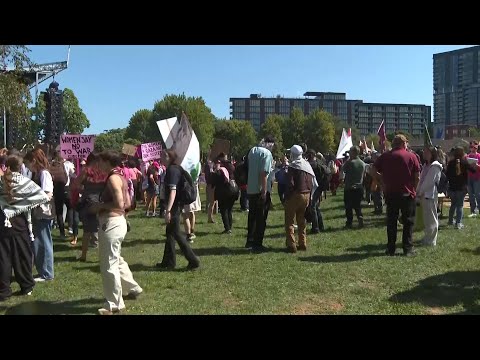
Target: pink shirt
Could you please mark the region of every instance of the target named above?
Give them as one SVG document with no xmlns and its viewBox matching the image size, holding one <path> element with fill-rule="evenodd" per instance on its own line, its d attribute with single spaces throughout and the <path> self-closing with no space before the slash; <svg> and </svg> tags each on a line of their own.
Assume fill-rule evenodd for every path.
<svg viewBox="0 0 480 360">
<path fill-rule="evenodd" d="M 468 171 L 468 178 L 469 178 L 473 180 L 480 180 L 480 171 L 476 171 L 475 173 Z M 479 164 L 480 166 L 480 153 L 477 152 L 476 154 L 472 154 L 467 155 L 467 158 L 476 158 L 477 160 L 477 164 Z"/>
<path fill-rule="evenodd" d="M 123 168 L 125 178 L 128 180 L 136 180 L 136 174 L 133 169 L 128 168 L 124 167 L 126 168 Z"/>
</svg>

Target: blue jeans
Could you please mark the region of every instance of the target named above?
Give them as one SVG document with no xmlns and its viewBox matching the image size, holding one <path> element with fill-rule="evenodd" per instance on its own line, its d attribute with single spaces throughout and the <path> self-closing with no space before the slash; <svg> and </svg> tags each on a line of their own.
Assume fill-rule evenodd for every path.
<svg viewBox="0 0 480 360">
<path fill-rule="evenodd" d="M 470 206 L 471 213 L 474 213 L 474 211 L 479 209 L 480 205 L 480 180 L 473 180 L 470 178 L 468 178 L 468 192 L 469 196 Z"/>
<path fill-rule="evenodd" d="M 371 193 L 371 194 L 374 205 L 375 213 L 381 214 L 383 212 L 382 193 L 381 191 L 375 191 Z"/>
<path fill-rule="evenodd" d="M 247 192 L 246 190 L 241 190 L 240 198 L 240 202 L 241 210 L 245 211 L 249 209 L 249 206 Z"/>
<path fill-rule="evenodd" d="M 460 224 L 462 223 L 463 215 L 463 208 L 466 192 L 462 190 L 463 191 L 451 191 L 449 192 L 449 196 L 451 200 L 451 206 L 449 212 L 449 223 L 452 224 L 453 222 L 453 218 L 456 210 L 456 224 Z"/>
<path fill-rule="evenodd" d="M 33 243 L 34 258 L 35 266 L 39 276 L 45 279 L 54 279 L 54 266 L 53 243 L 51 232 L 52 221 L 44 219 L 32 219 L 33 223 L 33 229 L 35 240 Z"/>
</svg>

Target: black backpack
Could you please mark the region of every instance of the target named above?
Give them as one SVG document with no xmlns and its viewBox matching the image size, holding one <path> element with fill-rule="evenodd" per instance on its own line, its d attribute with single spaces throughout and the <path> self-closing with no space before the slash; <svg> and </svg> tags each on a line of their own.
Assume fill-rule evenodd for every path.
<svg viewBox="0 0 480 360">
<path fill-rule="evenodd" d="M 178 203 L 182 205 L 189 205 L 196 201 L 197 195 L 196 186 L 194 186 L 193 180 L 191 176 L 187 171 L 180 167 L 181 173 L 182 175 L 179 186 L 180 186 L 180 192 L 178 192 Z"/>
<path fill-rule="evenodd" d="M 319 164 L 317 159 L 313 165 L 312 168 L 316 177 L 317 181 L 320 191 L 327 191 L 329 188 L 329 178 L 328 171 L 326 166 L 322 164 Z"/>
<path fill-rule="evenodd" d="M 449 184 L 448 179 L 444 171 L 441 171 L 441 176 L 439 182 L 436 184 L 438 193 L 441 193 L 446 194 L 448 190 L 449 186 Z"/>
<path fill-rule="evenodd" d="M 250 152 L 250 150 L 245 157 L 245 159 L 237 164 L 234 173 L 234 177 L 236 182 L 239 186 L 243 186 L 247 185 L 248 181 L 248 156 Z"/>
</svg>

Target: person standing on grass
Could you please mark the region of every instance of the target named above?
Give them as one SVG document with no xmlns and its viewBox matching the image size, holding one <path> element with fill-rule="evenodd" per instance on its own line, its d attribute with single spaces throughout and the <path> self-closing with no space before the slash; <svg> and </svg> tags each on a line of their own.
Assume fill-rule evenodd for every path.
<svg viewBox="0 0 480 360">
<path fill-rule="evenodd" d="M 401 210 L 403 226 L 403 251 L 405 256 L 411 256 L 415 254 L 412 238 L 416 207 L 416 188 L 418 184 L 420 171 L 420 165 L 416 155 L 407 151 L 407 138 L 400 134 L 395 136 L 392 142 L 392 149 L 383 154 L 375 161 L 373 173 L 378 182 L 384 185 L 385 198 L 387 206 L 387 229 L 388 241 L 386 254 L 390 256 L 395 256 L 395 246 L 397 238 L 397 230 L 399 213 Z"/>
<path fill-rule="evenodd" d="M 329 176 L 327 167 L 323 164 L 321 160 L 317 159 L 316 154 L 314 150 L 310 149 L 307 153 L 306 158 L 310 164 L 314 172 L 316 179 L 318 183 L 318 186 L 313 195 L 311 205 L 313 215 L 312 222 L 312 227 L 311 234 L 317 234 L 324 231 L 324 227 L 322 214 L 320 208 L 320 204 L 322 199 L 322 195 L 324 191 L 328 190 Z"/>
<path fill-rule="evenodd" d="M 381 215 L 383 212 L 382 186 L 378 179 L 375 177 L 375 173 L 373 163 L 379 158 L 380 154 L 377 152 L 372 152 L 372 162 L 368 169 L 370 176 L 372 180 L 371 183 L 371 195 L 374 206 L 373 215 Z"/>
<path fill-rule="evenodd" d="M 54 211 L 52 202 L 54 186 L 52 177 L 49 171 L 49 166 L 47 158 L 42 149 L 38 148 L 27 153 L 24 159 L 26 165 L 35 175 L 33 179 L 47 195 L 51 201 L 42 205 L 34 210 L 32 215 L 33 229 L 35 240 L 33 243 L 34 249 L 34 260 L 38 275 L 35 279 L 36 282 L 42 282 L 54 279 L 54 264 L 53 241 L 51 233 L 52 222 L 54 218 Z"/>
<path fill-rule="evenodd" d="M 303 153 L 302 147 L 298 145 L 294 145 L 290 150 L 290 161 L 287 176 L 288 185 L 285 200 L 285 220 L 286 242 L 287 251 L 291 253 L 296 253 L 297 249 L 302 251 L 306 251 L 307 242 L 306 233 L 306 227 L 305 212 L 310 203 L 310 199 L 315 177 L 315 174 L 309 162 L 302 157 Z M 294 233 L 294 227 L 295 219 L 298 227 L 298 247 Z"/>
<path fill-rule="evenodd" d="M 346 228 L 352 228 L 353 218 L 353 210 L 355 210 L 359 225 L 359 228 L 363 228 L 364 224 L 361 204 L 363 197 L 363 183 L 365 171 L 365 164 L 359 157 L 360 150 L 358 146 L 353 146 L 350 150 L 350 158 L 345 163 L 342 168 L 342 170 L 345 174 L 345 184 L 344 199 L 346 218 Z"/>
<path fill-rule="evenodd" d="M 478 171 L 474 173 L 468 172 L 468 190 L 471 214 L 468 217 L 470 218 L 478 216 L 480 208 L 480 172 Z M 478 152 L 478 142 L 473 140 L 470 144 L 470 152 L 467 157 L 471 159 L 476 159 L 478 164 L 480 164 L 480 155 Z"/>
<path fill-rule="evenodd" d="M 179 201 L 179 194 L 182 190 L 183 184 L 183 177 L 181 168 L 178 162 L 178 157 L 173 148 L 162 152 L 162 162 L 167 165 L 167 170 L 165 179 L 166 205 L 165 219 L 166 223 L 166 238 L 164 254 L 161 262 L 156 264 L 156 267 L 166 270 L 173 270 L 176 266 L 175 241 L 179 244 L 180 249 L 188 262 L 187 270 L 196 270 L 200 265 L 200 260 L 195 254 L 191 248 L 186 238 L 180 231 L 180 216 L 182 205 Z"/>
<path fill-rule="evenodd" d="M 200 212 L 202 208 L 201 203 L 199 187 L 199 178 L 194 182 L 194 186 L 196 190 L 196 200 L 191 204 L 185 205 L 182 211 L 183 212 L 184 226 L 187 239 L 190 243 L 193 243 L 196 237 L 195 233 L 196 217 L 195 213 Z"/>
<path fill-rule="evenodd" d="M 158 169 L 153 162 L 148 168 L 146 174 L 148 185 L 146 191 L 147 195 L 146 202 L 146 210 L 145 217 L 155 217 L 156 215 L 157 196 L 159 191 L 159 182 Z M 152 213 L 150 213 L 150 208 L 152 208 Z"/>
<path fill-rule="evenodd" d="M 475 173 L 478 169 L 478 165 L 470 165 L 466 159 L 463 147 L 460 146 L 453 149 L 453 158 L 448 162 L 446 174 L 449 184 L 448 195 L 451 200 L 451 204 L 449 212 L 449 216 L 448 225 L 455 225 L 455 229 L 464 229 L 463 220 L 463 209 L 465 196 L 467 192 L 468 176 L 469 172 Z M 454 221 L 454 216 L 456 212 L 455 224 Z"/>
<path fill-rule="evenodd" d="M 99 249 L 100 271 L 102 279 L 104 296 L 106 301 L 104 307 L 98 310 L 99 315 L 110 315 L 125 310 L 123 298 L 124 293 L 129 298 L 136 298 L 144 291 L 134 279 L 127 263 L 121 255 L 121 246 L 127 232 L 127 222 L 124 214 L 131 206 L 131 200 L 128 190 L 128 185 L 121 168 L 122 158 L 118 152 L 108 150 L 99 154 L 99 168 L 107 174 L 106 185 L 101 195 L 101 202 L 94 205 L 94 209 L 99 215 Z"/>
<path fill-rule="evenodd" d="M 206 185 L 206 210 L 208 219 L 208 223 L 215 223 L 213 218 L 214 210 L 218 205 L 217 201 L 215 199 L 215 194 L 214 196 L 215 191 L 212 176 L 214 172 L 214 165 L 212 161 L 208 160 L 204 168 L 205 177 Z"/>
<path fill-rule="evenodd" d="M 97 214 L 94 211 L 94 205 L 100 202 L 100 196 L 105 187 L 106 175 L 99 167 L 99 156 L 95 153 L 90 153 L 80 174 L 74 182 L 75 189 L 79 194 L 76 207 L 78 211 L 83 227 L 82 248 L 80 257 L 76 260 L 83 262 L 86 261 L 89 247 L 98 247 L 98 241 L 99 222 Z"/>
<path fill-rule="evenodd" d="M 284 205 L 285 199 L 285 195 L 287 188 L 287 180 L 288 164 L 288 160 L 287 156 L 284 156 L 279 170 L 275 173 L 275 178 L 277 182 L 277 188 L 280 201 L 282 205 Z"/>
<path fill-rule="evenodd" d="M 215 163 L 215 172 L 211 174 L 212 179 L 212 183 L 215 189 L 214 193 L 215 199 L 218 203 L 219 209 L 224 227 L 223 234 L 232 234 L 232 223 L 233 221 L 232 212 L 235 201 L 238 199 L 239 193 L 238 187 L 231 187 L 231 180 L 234 180 L 234 167 L 230 162 L 226 161 L 225 156 L 221 153 Z"/>
<path fill-rule="evenodd" d="M 263 241 L 266 224 L 266 219 L 265 215 L 271 205 L 267 201 L 267 183 L 268 177 L 272 169 L 273 157 L 271 151 L 273 149 L 275 141 L 272 137 L 268 136 L 262 140 L 258 146 L 252 148 L 248 154 L 248 169 L 247 192 L 249 200 L 248 230 L 247 235 L 247 241 L 245 247 L 260 252 L 267 250 L 263 245 Z"/>
<path fill-rule="evenodd" d="M 422 241 L 423 245 L 436 246 L 438 235 L 438 229 L 439 225 L 437 207 L 438 209 L 438 192 L 437 187 L 440 181 L 442 170 L 442 166 L 438 160 L 438 153 L 436 148 L 432 146 L 424 148 L 424 158 L 425 162 L 420 175 L 420 179 L 416 191 L 416 196 L 422 207 L 424 223 L 424 237 Z"/>
<path fill-rule="evenodd" d="M 31 227 L 29 223 L 31 209 L 49 201 L 48 196 L 34 182 L 20 175 L 22 159 L 15 155 L 7 157 L 5 173 L 0 178 L 0 297 L 0 302 L 8 299 L 12 294 L 11 286 L 12 268 L 16 279 L 20 287 L 22 295 L 31 295 L 35 284 L 32 274 L 33 255 L 31 243 L 33 235 L 30 230 Z"/>
</svg>

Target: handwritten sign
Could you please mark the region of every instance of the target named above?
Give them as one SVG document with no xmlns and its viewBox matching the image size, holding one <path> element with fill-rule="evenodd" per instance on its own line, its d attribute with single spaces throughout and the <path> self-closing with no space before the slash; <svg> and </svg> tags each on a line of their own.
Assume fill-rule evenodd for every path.
<svg viewBox="0 0 480 360">
<path fill-rule="evenodd" d="M 60 146 L 61 154 L 63 158 L 86 158 L 94 149 L 95 135 L 62 135 L 60 141 Z"/>
<path fill-rule="evenodd" d="M 161 142 L 152 142 L 154 143 L 150 143 L 142 144 L 141 147 L 142 157 L 143 161 L 156 160 L 160 159 L 161 155 L 162 147 L 160 143 Z"/>
<path fill-rule="evenodd" d="M 124 144 L 122 149 L 122 153 L 129 156 L 134 156 L 136 154 L 137 148 L 136 146 L 127 144 Z"/>
</svg>

